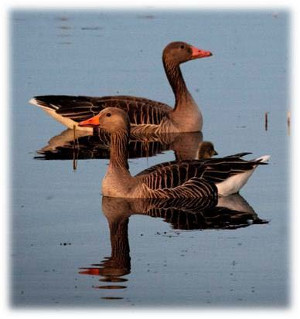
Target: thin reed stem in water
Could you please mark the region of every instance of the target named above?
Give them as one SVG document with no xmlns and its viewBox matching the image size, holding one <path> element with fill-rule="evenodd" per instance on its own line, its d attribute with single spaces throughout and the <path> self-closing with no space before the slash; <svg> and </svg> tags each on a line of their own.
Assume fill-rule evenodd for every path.
<svg viewBox="0 0 300 319">
<path fill-rule="evenodd" d="M 265 118 L 264 116 L 265 120 L 265 131 L 269 130 L 268 129 L 268 113 L 270 112 L 265 112 Z"/>
<path fill-rule="evenodd" d="M 77 126 L 73 125 L 73 170 L 76 170 L 77 168 L 77 161 L 76 157 L 77 157 L 76 155 L 77 151 L 76 147 L 77 143 L 76 134 L 76 127 Z"/>
</svg>

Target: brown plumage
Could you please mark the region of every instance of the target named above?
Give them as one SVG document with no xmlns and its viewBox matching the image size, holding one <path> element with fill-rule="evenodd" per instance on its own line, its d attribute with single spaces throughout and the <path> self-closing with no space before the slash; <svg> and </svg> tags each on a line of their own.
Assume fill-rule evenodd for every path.
<svg viewBox="0 0 300 319">
<path fill-rule="evenodd" d="M 216 198 L 218 194 L 225 195 L 238 192 L 241 187 L 245 184 L 257 166 L 264 163 L 268 158 L 268 156 L 249 161 L 243 160 L 241 157 L 249 153 L 242 153 L 221 158 L 217 158 L 200 160 L 189 160 L 168 162 L 156 165 L 141 172 L 136 177 L 132 177 L 129 172 L 127 163 L 128 151 L 127 147 L 129 132 L 129 120 L 127 115 L 124 111 L 117 108 L 108 108 L 100 112 L 99 119 L 100 127 L 105 130 L 111 135 L 110 156 L 110 161 L 107 173 L 102 184 L 102 189 L 103 195 L 113 197 L 136 198 L 190 198 L 209 197 Z"/>
<path fill-rule="evenodd" d="M 199 146 L 197 157 L 197 159 L 205 159 L 210 158 L 218 154 L 214 148 L 214 144 L 208 141 L 204 141 L 200 143 Z"/>
<path fill-rule="evenodd" d="M 167 77 L 169 81 L 175 96 L 175 106 L 173 108 L 163 103 L 140 97 L 124 96 L 109 96 L 99 97 L 77 96 L 55 95 L 35 96 L 29 102 L 40 107 L 60 122 L 70 128 L 77 126 L 79 122 L 86 120 L 98 115 L 100 111 L 108 107 L 117 107 L 127 112 L 132 126 L 136 129 L 138 133 L 185 132 L 201 131 L 202 127 L 202 115 L 186 86 L 179 65 L 182 63 L 195 59 L 211 56 L 212 54 L 208 51 L 200 50 L 184 42 L 172 42 L 166 46 L 163 52 L 163 63 Z"/>
</svg>

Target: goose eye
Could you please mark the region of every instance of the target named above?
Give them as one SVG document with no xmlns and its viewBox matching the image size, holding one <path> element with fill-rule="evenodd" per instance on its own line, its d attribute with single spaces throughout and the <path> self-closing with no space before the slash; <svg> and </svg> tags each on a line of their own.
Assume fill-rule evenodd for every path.
<svg viewBox="0 0 300 319">
<path fill-rule="evenodd" d="M 107 113 L 106 115 L 107 117 L 111 117 L 111 113 Z"/>
<path fill-rule="evenodd" d="M 184 49 L 184 45 L 183 44 L 179 47 L 182 49 Z"/>
</svg>

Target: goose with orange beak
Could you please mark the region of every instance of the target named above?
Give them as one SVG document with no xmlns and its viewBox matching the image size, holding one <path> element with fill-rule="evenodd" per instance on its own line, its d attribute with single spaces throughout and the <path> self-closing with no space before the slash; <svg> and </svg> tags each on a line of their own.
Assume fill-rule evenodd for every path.
<svg viewBox="0 0 300 319">
<path fill-rule="evenodd" d="M 246 183 L 257 167 L 261 165 L 265 165 L 270 156 L 266 155 L 248 161 L 241 158 L 250 153 L 241 153 L 228 156 L 221 158 L 212 158 L 197 160 L 186 160 L 166 162 L 151 167 L 141 172 L 137 175 L 133 177 L 129 171 L 128 158 L 128 146 L 130 131 L 130 126 L 128 114 L 124 111 L 117 108 L 110 107 L 100 112 L 95 121 L 99 122 L 99 127 L 110 134 L 110 160 L 107 172 L 102 183 L 102 192 L 104 196 L 127 198 L 205 198 L 216 202 L 219 196 L 227 196 L 238 192 Z M 81 126 L 91 125 L 85 121 L 80 123 Z"/>
<path fill-rule="evenodd" d="M 163 49 L 162 60 L 166 75 L 174 94 L 175 100 L 174 107 L 171 107 L 164 103 L 144 98 L 133 96 L 109 96 L 99 97 L 79 96 L 53 95 L 37 96 L 31 99 L 29 102 L 40 107 L 46 112 L 67 127 L 72 129 L 75 125 L 80 130 L 87 130 L 91 131 L 93 126 L 97 124 L 97 115 L 104 109 L 108 107 L 116 107 L 121 109 L 128 113 L 131 126 L 135 127 L 138 133 L 167 133 L 190 132 L 197 132 L 202 130 L 203 122 L 202 114 L 191 94 L 188 89 L 182 75 L 180 64 L 193 60 L 204 58 L 212 56 L 211 52 L 197 48 L 187 43 L 178 41 L 170 43 Z M 89 120 L 91 119 L 89 126 L 78 126 L 78 123 Z"/>
</svg>

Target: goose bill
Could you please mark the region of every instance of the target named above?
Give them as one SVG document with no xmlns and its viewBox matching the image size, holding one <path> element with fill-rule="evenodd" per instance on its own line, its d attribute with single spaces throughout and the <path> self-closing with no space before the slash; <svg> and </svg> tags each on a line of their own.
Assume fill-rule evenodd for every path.
<svg viewBox="0 0 300 319">
<path fill-rule="evenodd" d="M 195 47 L 191 47 L 192 51 L 192 59 L 202 58 L 212 56 L 212 53 L 209 51 L 202 50 Z"/>
<path fill-rule="evenodd" d="M 99 126 L 100 124 L 99 120 L 100 116 L 98 115 L 95 116 L 91 118 L 81 122 L 78 124 L 79 126 L 88 127 L 92 127 Z"/>
</svg>

